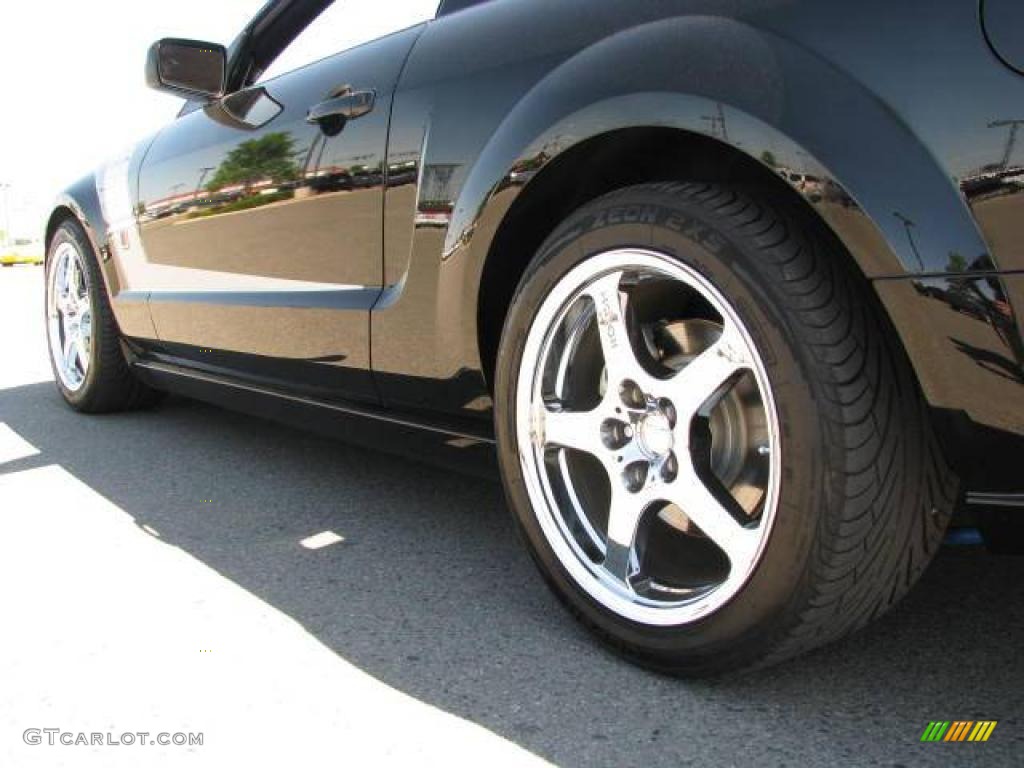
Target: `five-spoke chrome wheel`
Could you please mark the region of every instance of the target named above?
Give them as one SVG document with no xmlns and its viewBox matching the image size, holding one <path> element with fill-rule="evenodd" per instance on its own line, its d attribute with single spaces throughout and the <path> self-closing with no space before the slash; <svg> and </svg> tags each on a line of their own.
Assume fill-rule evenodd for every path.
<svg viewBox="0 0 1024 768">
<path fill-rule="evenodd" d="M 82 387 L 89 369 L 93 336 L 93 314 L 89 290 L 88 276 L 82 254 L 71 242 L 62 242 L 52 255 L 47 278 L 46 308 L 50 351 L 55 369 L 64 387 L 72 393 Z"/>
<path fill-rule="evenodd" d="M 545 537 L 571 578 L 598 602 L 627 619 L 650 625 L 681 625 L 714 612 L 741 589 L 758 563 L 772 529 L 777 506 L 780 446 L 778 421 L 764 365 L 746 328 L 722 293 L 695 270 L 664 254 L 632 248 L 603 252 L 579 264 L 554 285 L 536 313 L 527 336 L 516 388 L 517 432 L 521 466 L 532 506 Z"/>
</svg>

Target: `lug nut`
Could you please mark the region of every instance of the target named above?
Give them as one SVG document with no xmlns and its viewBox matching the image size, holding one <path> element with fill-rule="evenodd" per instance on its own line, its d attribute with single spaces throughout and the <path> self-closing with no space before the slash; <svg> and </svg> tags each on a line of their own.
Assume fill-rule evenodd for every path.
<svg viewBox="0 0 1024 768">
<path fill-rule="evenodd" d="M 616 419 L 606 419 L 601 426 L 601 439 L 606 448 L 613 450 L 618 450 L 628 444 L 632 437 L 633 431 L 631 426 Z"/>
<path fill-rule="evenodd" d="M 644 461 L 637 461 L 628 465 L 623 472 L 623 479 L 628 490 L 634 493 L 642 489 L 647 479 L 648 467 L 648 463 Z"/>
<path fill-rule="evenodd" d="M 678 461 L 673 451 L 668 456 L 662 464 L 660 472 L 662 478 L 664 482 L 671 482 L 678 476 Z"/>
<path fill-rule="evenodd" d="M 620 396 L 624 404 L 628 407 L 636 409 L 644 408 L 646 404 L 646 399 L 644 394 L 640 387 L 633 381 L 628 379 L 623 381 L 620 387 Z"/>
<path fill-rule="evenodd" d="M 658 401 L 658 406 L 668 421 L 671 428 L 675 428 L 677 417 L 677 412 L 672 402 L 667 398 L 660 398 Z"/>
</svg>

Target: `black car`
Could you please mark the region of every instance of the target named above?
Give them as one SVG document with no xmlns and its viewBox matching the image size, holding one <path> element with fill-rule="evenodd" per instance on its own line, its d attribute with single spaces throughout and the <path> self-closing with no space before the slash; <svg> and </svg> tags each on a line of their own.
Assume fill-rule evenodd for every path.
<svg viewBox="0 0 1024 768">
<path fill-rule="evenodd" d="M 149 50 L 148 83 L 187 100 L 175 122 L 67 190 L 47 221 L 47 324 L 57 386 L 72 408 L 93 413 L 151 405 L 162 391 L 177 391 L 262 414 L 344 431 L 353 414 L 494 444 L 510 507 L 544 578 L 569 609 L 610 645 L 653 668 L 694 676 L 777 661 L 844 635 L 882 614 L 908 591 L 933 557 L 955 512 L 1004 547 L 1024 511 L 1024 396 L 1020 313 L 1024 300 L 1024 148 L 1015 143 L 1024 118 L 1024 6 L 1017 0 L 864 0 L 444 0 L 431 19 L 273 77 L 264 74 L 306 29 L 345 22 L 327 0 L 270 0 L 230 45 L 165 38 Z M 931 297 L 970 294 L 969 314 Z M 116 106 L 93 119 L 117 120 Z"/>
</svg>

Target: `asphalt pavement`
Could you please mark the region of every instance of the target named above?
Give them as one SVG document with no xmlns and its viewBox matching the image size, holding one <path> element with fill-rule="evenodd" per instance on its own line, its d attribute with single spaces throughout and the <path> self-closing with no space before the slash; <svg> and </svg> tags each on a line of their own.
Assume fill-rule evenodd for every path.
<svg viewBox="0 0 1024 768">
<path fill-rule="evenodd" d="M 998 557 L 974 548 L 944 548 L 915 590 L 893 612 L 851 638 L 772 669 L 741 677 L 691 683 L 659 676 L 624 662 L 595 643 L 548 593 L 518 540 L 496 481 L 325 438 L 176 397 L 147 412 L 91 417 L 75 414 L 60 401 L 47 364 L 42 326 L 42 268 L 0 269 L 0 765 L 413 765 L 717 766 L 1024 765 L 1024 558 Z M 920 743 L 919 738 L 930 720 L 998 720 L 988 743 Z M 25 743 L 30 728 L 78 734 L 148 732 L 130 745 L 42 744 Z M 158 732 L 203 733 L 203 745 L 150 745 Z M 459 464 L 459 441 L 442 448 Z"/>
</svg>

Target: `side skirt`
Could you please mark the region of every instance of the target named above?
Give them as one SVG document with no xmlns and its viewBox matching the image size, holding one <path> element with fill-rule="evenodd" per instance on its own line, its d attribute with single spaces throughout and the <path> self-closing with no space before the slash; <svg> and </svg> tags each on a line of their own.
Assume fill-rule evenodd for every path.
<svg viewBox="0 0 1024 768">
<path fill-rule="evenodd" d="M 308 397 L 281 392 L 204 371 L 199 371 L 165 362 L 136 358 L 132 367 L 142 380 L 156 388 L 324 435 L 462 472 L 491 479 L 498 477 L 493 434 L 487 433 L 486 424 L 467 424 L 437 419 L 419 418 L 418 414 L 397 413 L 364 403 L 326 402 Z"/>
</svg>

